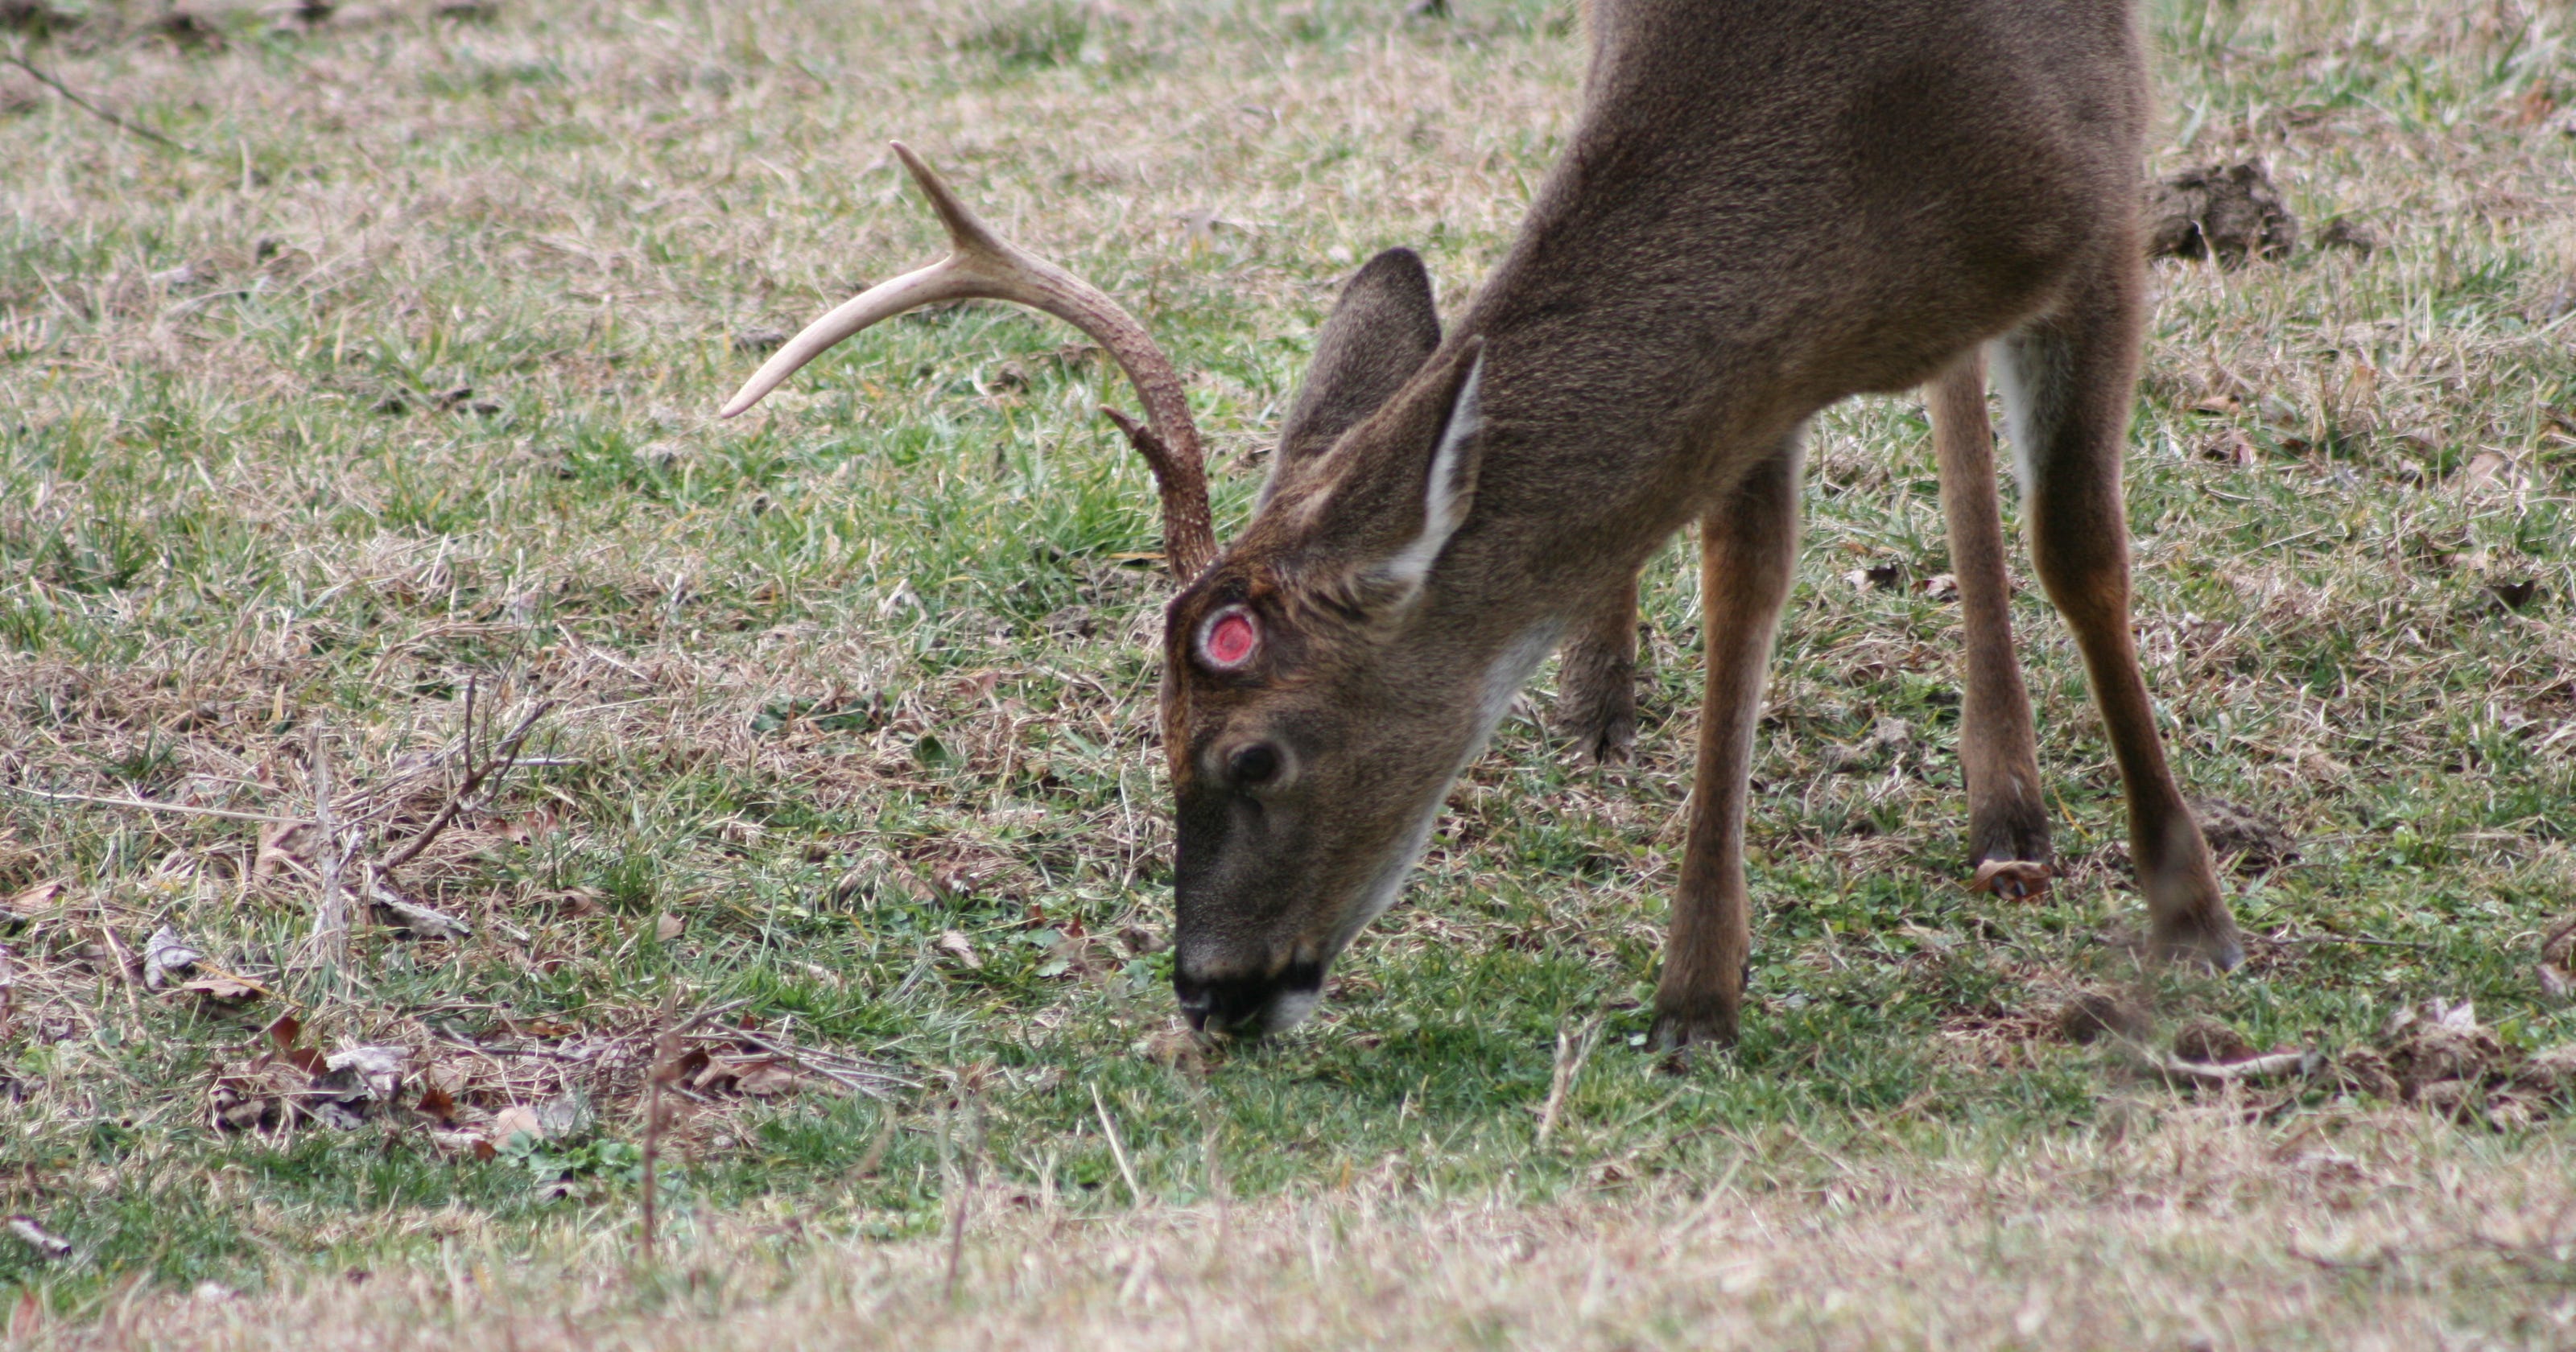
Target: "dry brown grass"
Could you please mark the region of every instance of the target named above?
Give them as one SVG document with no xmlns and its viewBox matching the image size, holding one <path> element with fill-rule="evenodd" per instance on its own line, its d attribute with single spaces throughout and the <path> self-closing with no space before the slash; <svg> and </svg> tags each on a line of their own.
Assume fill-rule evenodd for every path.
<svg viewBox="0 0 2576 1352">
<path fill-rule="evenodd" d="M 615 1246 L 593 1243 L 526 1263 L 489 1231 L 457 1223 L 436 1264 L 361 1279 L 287 1274 L 277 1297 L 137 1292 L 113 1301 L 95 1328 L 19 1331 L 28 1349 L 357 1349 L 1163 1348 L 1798 1347 L 1827 1348 L 2328 1348 L 2354 1351 L 2567 1346 L 2576 1338 L 2576 1157 L 2563 1142 L 2506 1152 L 2403 1115 L 2330 1115 L 2281 1129 L 2247 1125 L 2225 1104 L 2172 1114 L 2139 1127 L 2047 1142 L 2006 1157 L 1901 1167 L 1848 1163 L 1779 1133 L 1743 1141 L 1754 1172 L 1804 1177 L 1794 1185 L 1744 1188 L 1731 1172 L 1706 1190 L 1600 1184 L 1554 1204 L 1430 1195 L 1388 1176 L 1263 1202 L 1077 1216 L 1040 1197 L 980 1195 L 956 1269 L 947 1237 L 769 1253 L 794 1216 L 734 1216 L 690 1234 L 667 1271 L 636 1274 Z"/>
</svg>

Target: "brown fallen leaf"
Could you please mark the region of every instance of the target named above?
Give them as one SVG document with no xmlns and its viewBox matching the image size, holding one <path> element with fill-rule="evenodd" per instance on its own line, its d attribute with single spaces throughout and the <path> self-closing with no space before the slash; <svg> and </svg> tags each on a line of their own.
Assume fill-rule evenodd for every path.
<svg viewBox="0 0 2576 1352">
<path fill-rule="evenodd" d="M 1970 885 L 1972 890 L 1991 892 L 2000 897 L 2015 900 L 2033 899 L 2046 894 L 2055 871 L 2051 865 L 2043 862 L 1989 859 L 1978 866 Z"/>
<path fill-rule="evenodd" d="M 32 918 L 36 913 L 54 910 L 67 889 L 67 879 L 55 878 L 36 883 L 9 897 L 0 907 L 19 916 Z"/>
<path fill-rule="evenodd" d="M 1887 562 L 1854 569 L 1843 574 L 1842 579 L 1857 590 L 1867 591 L 1893 589 L 1903 580 L 1905 569 L 1901 563 Z"/>
<path fill-rule="evenodd" d="M 2201 444 L 2200 454 L 2203 459 L 2244 467 L 2256 466 L 2261 460 L 2261 450 L 2244 430 L 2230 427 L 2215 433 Z"/>
<path fill-rule="evenodd" d="M 253 880 L 265 880 L 283 872 L 313 875 L 315 871 L 309 854 L 317 836 L 310 822 L 273 822 L 261 828 L 252 868 Z"/>
<path fill-rule="evenodd" d="M 655 924 L 655 933 L 658 942 L 668 943 L 680 937 L 685 929 L 684 923 L 678 916 L 665 912 L 658 917 Z"/>
<path fill-rule="evenodd" d="M 984 964 L 971 943 L 961 931 L 950 930 L 942 933 L 936 942 L 937 947 L 954 955 L 969 968 L 978 969 Z"/>
<path fill-rule="evenodd" d="M 468 1130 L 441 1130 L 433 1129 L 426 1134 L 434 1147 L 442 1150 L 469 1154 L 480 1161 L 496 1158 L 497 1151 L 492 1141 L 482 1131 Z"/>
<path fill-rule="evenodd" d="M 254 982 L 228 974 L 210 974 L 185 983 L 177 988 L 182 992 L 195 994 L 220 1002 L 238 1002 L 270 994 L 265 988 Z"/>
<path fill-rule="evenodd" d="M 503 1108 L 495 1114 L 489 1126 L 488 1135 L 494 1142 L 505 1143 L 515 1136 L 524 1134 L 535 1140 L 544 1140 L 548 1134 L 538 1112 L 530 1107 L 515 1104 Z"/>
<path fill-rule="evenodd" d="M 2526 607 L 2538 593 L 2538 581 L 2535 577 L 2509 580 L 2494 580 L 2487 583 L 2487 590 L 2507 609 L 2518 611 Z"/>
<path fill-rule="evenodd" d="M 318 1050 L 300 1045 L 302 1025 L 292 1012 L 279 1015 L 264 1031 L 273 1043 L 275 1057 L 310 1075 L 323 1074 L 327 1069 L 325 1057 Z"/>
<path fill-rule="evenodd" d="M 2459 497 L 2473 497 L 2491 485 L 2500 484 L 2509 489 L 2522 487 L 2522 476 L 2512 459 L 2496 451 L 2479 451 L 2460 472 L 2457 489 Z"/>
<path fill-rule="evenodd" d="M 2569 916 L 2552 927 L 2543 937 L 2537 973 L 2542 990 L 2553 999 L 2564 1001 L 2576 996 L 2576 916 Z"/>
<path fill-rule="evenodd" d="M 794 1091 L 802 1085 L 804 1077 L 796 1068 L 779 1059 L 770 1058 L 741 1069 L 735 1081 L 735 1091 L 747 1096 L 769 1097 Z"/>
<path fill-rule="evenodd" d="M 451 1093 L 442 1085 L 424 1083 L 414 1109 L 443 1127 L 453 1126 L 457 1116 L 457 1107 Z"/>
</svg>

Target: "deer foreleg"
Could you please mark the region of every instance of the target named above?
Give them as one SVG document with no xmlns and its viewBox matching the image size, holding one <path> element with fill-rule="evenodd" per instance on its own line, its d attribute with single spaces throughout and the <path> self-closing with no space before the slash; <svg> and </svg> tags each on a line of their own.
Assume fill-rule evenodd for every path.
<svg viewBox="0 0 2576 1352">
<path fill-rule="evenodd" d="M 1986 411 L 1983 360 L 1974 348 L 1930 386 L 1930 404 L 1941 494 L 1964 632 L 1961 660 L 1962 702 L 1958 752 L 1968 797 L 1970 865 L 1992 860 L 2046 862 L 2052 857 L 2047 812 L 2040 791 L 2032 713 L 2015 654 L 1991 428 Z"/>
<path fill-rule="evenodd" d="M 1585 760 L 1597 764 L 1627 760 L 1633 744 L 1636 724 L 1635 668 L 1637 651 L 1637 581 L 1633 577 L 1617 587 L 1592 613 L 1582 618 L 1563 644 L 1555 719 Z"/>
<path fill-rule="evenodd" d="M 1700 1044 L 1729 1045 L 1737 1035 L 1750 952 L 1749 901 L 1743 864 L 1743 841 L 1754 734 L 1776 625 L 1793 578 L 1798 526 L 1798 494 L 1802 453 L 1794 439 L 1751 471 L 1733 494 L 1702 518 L 1703 605 L 1708 689 L 1700 725 L 1697 767 L 1686 847 L 1657 994 L 1653 1042 L 1676 1053 Z"/>
</svg>

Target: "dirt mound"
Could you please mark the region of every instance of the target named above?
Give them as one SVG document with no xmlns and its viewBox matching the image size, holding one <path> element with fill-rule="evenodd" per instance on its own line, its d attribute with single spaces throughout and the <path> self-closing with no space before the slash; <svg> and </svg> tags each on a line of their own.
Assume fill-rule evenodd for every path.
<svg viewBox="0 0 2576 1352">
<path fill-rule="evenodd" d="M 2251 259 L 2269 261 L 2287 257 L 2298 244 L 2299 225 L 2260 161 L 2225 165 L 2209 165 L 2168 176 L 2148 188 L 2146 211 L 2149 257 L 2215 258 L 2224 265 L 2239 265 Z"/>
</svg>

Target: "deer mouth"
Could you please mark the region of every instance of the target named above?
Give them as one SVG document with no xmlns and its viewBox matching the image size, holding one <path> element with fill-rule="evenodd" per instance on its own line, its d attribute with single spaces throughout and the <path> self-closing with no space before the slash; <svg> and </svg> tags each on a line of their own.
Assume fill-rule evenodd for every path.
<svg viewBox="0 0 2576 1352">
<path fill-rule="evenodd" d="M 1306 1019 L 1320 1002 L 1326 965 L 1321 961 L 1293 962 L 1266 976 L 1198 978 L 1176 969 L 1173 988 L 1181 1011 L 1194 1030 L 1220 1036 L 1249 1040 L 1287 1031 Z"/>
</svg>

